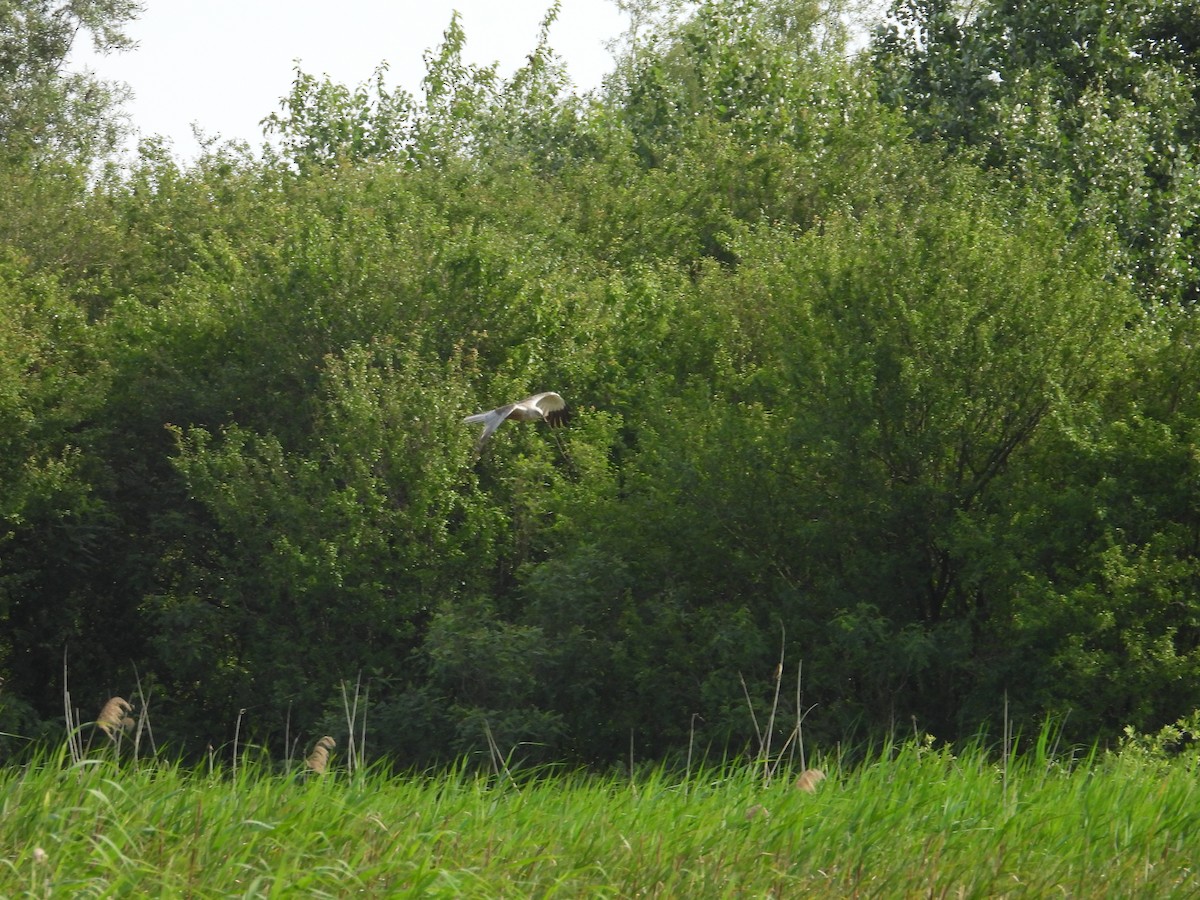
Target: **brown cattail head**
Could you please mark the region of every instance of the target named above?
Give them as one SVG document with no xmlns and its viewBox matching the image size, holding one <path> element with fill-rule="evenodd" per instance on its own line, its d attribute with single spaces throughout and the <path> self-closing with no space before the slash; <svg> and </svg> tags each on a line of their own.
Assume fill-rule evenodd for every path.
<svg viewBox="0 0 1200 900">
<path fill-rule="evenodd" d="M 798 789 L 805 792 L 812 793 L 816 791 L 817 787 L 826 777 L 823 771 L 813 768 L 804 770 L 797 779 L 795 785 Z"/>
<path fill-rule="evenodd" d="M 329 753 L 337 744 L 331 736 L 323 736 L 317 742 L 306 761 L 307 768 L 316 774 L 321 775 L 325 773 L 329 757 Z"/>
<path fill-rule="evenodd" d="M 133 711 L 133 706 L 127 701 L 120 697 L 112 697 L 106 703 L 97 717 L 96 724 L 109 738 L 115 740 L 118 733 L 130 730 L 134 724 L 133 720 L 128 714 Z"/>
</svg>

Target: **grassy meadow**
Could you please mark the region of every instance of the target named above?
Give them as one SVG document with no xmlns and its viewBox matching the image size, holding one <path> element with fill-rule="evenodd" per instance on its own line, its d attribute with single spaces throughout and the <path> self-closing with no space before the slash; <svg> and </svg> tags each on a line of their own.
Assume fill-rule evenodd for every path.
<svg viewBox="0 0 1200 900">
<path fill-rule="evenodd" d="M 0 770 L 0 897 L 292 897 L 1059 897 L 1188 897 L 1200 895 L 1200 794 L 1191 766 L 1104 755 L 1057 761 L 1038 751 L 1004 760 L 975 749 L 953 753 L 912 742 L 885 748 L 855 765 L 818 761 L 828 776 L 812 793 L 797 789 L 795 773 L 769 779 L 753 764 L 674 775 L 660 768 L 629 776 L 545 772 L 522 779 L 455 771 L 432 775 L 395 776 L 378 769 L 340 771 L 335 755 L 325 776 L 279 773 L 250 763 L 229 771 L 63 758 Z"/>
</svg>

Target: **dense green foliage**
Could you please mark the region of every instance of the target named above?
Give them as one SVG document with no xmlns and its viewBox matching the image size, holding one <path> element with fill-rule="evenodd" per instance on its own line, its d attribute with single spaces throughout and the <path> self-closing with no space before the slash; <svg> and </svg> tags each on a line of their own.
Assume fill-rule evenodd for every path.
<svg viewBox="0 0 1200 900">
<path fill-rule="evenodd" d="M 612 896 L 966 897 L 1117 896 L 1189 897 L 1199 890 L 1192 837 L 1199 823 L 1195 770 L 1177 763 L 1157 770 L 1134 758 L 1057 759 L 1042 752 L 995 761 L 975 748 L 958 755 L 914 742 L 890 747 L 851 767 L 829 759 L 829 776 L 813 794 L 796 790 L 790 777 L 764 784 L 750 767 L 675 775 L 658 768 L 633 775 L 551 775 L 514 781 L 453 772 L 438 778 L 390 777 L 382 770 L 304 778 L 245 764 L 235 773 L 154 765 L 134 770 L 95 760 L 72 767 L 45 764 L 0 770 L 0 892 L 6 896 L 160 895 L 203 897 L 337 896 L 406 897 Z"/>
<path fill-rule="evenodd" d="M 988 3 L 967 20 L 941 2 L 901 3 L 862 58 L 846 58 L 841 5 L 805 0 L 714 0 L 632 38 L 602 91 L 577 96 L 551 48 L 552 9 L 526 66 L 507 78 L 464 62 L 457 18 L 429 59 L 421 97 L 387 89 L 385 71 L 355 90 L 298 72 L 261 152 L 221 145 L 184 164 L 153 139 L 121 170 L 95 128 L 120 122 L 117 109 L 74 106 L 55 40 L 0 73 L 0 95 L 32 98 L 9 123 L 28 150 L 0 158 L 0 743 L 9 750 L 61 722 L 65 687 L 85 717 L 113 693 L 153 706 L 156 740 L 190 756 L 248 739 L 281 754 L 293 738 L 344 730 L 344 685 L 364 685 L 374 752 L 409 765 L 495 744 L 530 758 L 608 763 L 629 753 L 661 758 L 698 744 L 737 753 L 754 738 L 748 707 L 769 702 L 782 650 L 815 742 L 882 733 L 914 720 L 941 737 L 969 734 L 1008 711 L 1023 724 L 1062 714 L 1069 735 L 1092 740 L 1162 725 L 1200 707 L 1200 362 L 1195 354 L 1198 48 L 1181 5 Z M 565 431 L 506 425 L 479 452 L 462 416 L 540 390 L 559 390 L 576 409 Z M 0 19 L 46 25 L 70 16 L 116 47 L 129 4 L 22 2 L 0 4 Z"/>
</svg>

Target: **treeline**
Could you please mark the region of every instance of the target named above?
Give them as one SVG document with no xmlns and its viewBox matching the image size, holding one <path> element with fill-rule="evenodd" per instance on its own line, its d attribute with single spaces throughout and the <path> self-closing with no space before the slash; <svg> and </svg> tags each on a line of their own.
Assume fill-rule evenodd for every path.
<svg viewBox="0 0 1200 900">
<path fill-rule="evenodd" d="M 847 5 L 821 0 L 709 0 L 687 17 L 664 17 L 630 35 L 603 89 L 581 97 L 551 49 L 552 8 L 525 66 L 510 77 L 463 62 L 464 31 L 453 19 L 417 97 L 388 88 L 383 74 L 354 89 L 298 72 L 262 150 L 216 144 L 185 164 L 152 139 L 119 165 L 120 105 L 114 89 L 61 66 L 76 31 L 119 47 L 131 3 L 18 0 L 0 11 L 0 744 L 10 753 L 62 727 L 64 687 L 85 718 L 114 693 L 145 700 L 157 743 L 191 755 L 240 737 L 281 753 L 344 727 L 346 690 L 362 692 L 370 752 L 418 766 L 494 744 L 532 758 L 604 763 L 701 747 L 739 752 L 766 723 L 775 693 L 807 710 L 805 739 L 820 744 L 917 726 L 942 738 L 1058 717 L 1068 737 L 1103 741 L 1127 724 L 1148 731 L 1200 707 L 1200 425 L 1196 242 L 1200 208 L 1200 21 L 1186 0 L 972 4 L 970 14 L 945 0 L 900 0 L 860 54 L 848 55 Z M 463 416 L 541 390 L 559 390 L 575 410 L 569 429 L 504 426 L 479 452 Z"/>
</svg>

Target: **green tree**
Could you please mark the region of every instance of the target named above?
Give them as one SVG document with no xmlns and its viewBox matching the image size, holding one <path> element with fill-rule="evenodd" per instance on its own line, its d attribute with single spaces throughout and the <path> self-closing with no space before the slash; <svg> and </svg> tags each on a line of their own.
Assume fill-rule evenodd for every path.
<svg viewBox="0 0 1200 900">
<path fill-rule="evenodd" d="M 301 449 L 287 450 L 273 437 L 231 425 L 217 438 L 202 428 L 181 432 L 177 466 L 193 499 L 207 514 L 177 536 L 179 562 L 170 570 L 169 590 L 156 601 L 153 621 L 162 670 L 174 686 L 189 686 L 194 716 L 202 709 L 210 729 L 233 723 L 209 718 L 234 707 L 252 710 L 258 730 L 276 735 L 289 717 L 294 727 L 309 727 L 339 682 L 367 670 L 404 671 L 405 660 L 419 643 L 424 626 L 441 600 L 486 587 L 498 524 L 479 499 L 467 465 L 471 444 L 455 413 L 468 405 L 464 373 L 454 365 L 434 365 L 384 343 L 374 347 L 352 347 L 325 362 L 312 431 Z"/>
<path fill-rule="evenodd" d="M 902 108 L 918 137 L 941 142 L 1073 212 L 1075 229 L 1107 228 L 1118 237 L 1112 263 L 1156 314 L 1129 336 L 1133 367 L 1095 400 L 1101 418 L 1058 436 L 1026 482 L 1013 485 L 1017 505 L 1001 505 L 963 546 L 995 562 L 990 580 L 1008 618 L 997 618 L 996 644 L 981 653 L 992 695 L 1001 683 L 1025 686 L 1011 695 L 1035 709 L 1074 709 L 1082 737 L 1132 721 L 1150 729 L 1190 711 L 1198 702 L 1187 687 L 1195 664 L 1193 623 L 1195 506 L 1189 471 L 1194 418 L 1186 385 L 1194 375 L 1196 217 L 1200 178 L 1193 149 L 1198 126 L 1195 16 L 1185 3 L 986 3 L 969 16 L 949 3 L 897 3 L 893 25 L 877 34 L 874 50 L 881 97 Z M 1000 547 L 1025 548 L 1002 563 Z"/>
<path fill-rule="evenodd" d="M 86 33 L 99 51 L 116 52 L 131 46 L 123 30 L 139 9 L 136 3 L 120 0 L 53 3 L 48 0 L 4 0 L 0 5 L 0 245 L 28 261 L 34 268 L 53 272 L 73 297 L 78 283 L 82 302 L 101 285 L 119 239 L 106 225 L 108 217 L 93 206 L 93 190 L 113 156 L 125 129 L 122 87 L 101 81 L 89 72 L 73 72 L 67 67 L 71 47 Z"/>
<path fill-rule="evenodd" d="M 1122 241 L 1121 270 L 1133 276 L 1147 302 L 1194 301 L 1197 287 L 1195 222 L 1200 201 L 1200 173 L 1193 152 L 1200 88 L 1193 60 L 1194 33 L 1180 23 L 1180 6 L 1132 0 L 1119 2 L 1025 3 L 991 2 L 964 9 L 943 0 L 902 0 L 893 6 L 893 22 L 875 34 L 874 62 L 882 99 L 904 110 L 917 136 L 969 151 L 985 163 L 1041 191 L 1059 192 L 1078 207 L 1081 227 L 1113 227 Z"/>
<path fill-rule="evenodd" d="M 1140 334 L 1130 368 L 1099 402 L 1105 414 L 1087 427 L 1065 428 L 1042 446 L 1043 462 L 982 525 L 974 545 L 995 557 L 1005 554 L 999 548 L 1028 548 L 1021 557 L 996 566 L 993 580 L 999 592 L 1011 598 L 998 624 L 988 677 L 1023 686 L 1012 693 L 1015 704 L 1070 713 L 1075 736 L 1082 738 L 1100 729 L 1111 734 L 1128 724 L 1152 729 L 1200 705 L 1193 674 L 1199 661 L 1196 621 L 1197 536 L 1200 532 L 1196 483 L 1195 355 L 1187 332 L 1195 327 L 1188 311 L 1176 311 L 1169 329 L 1159 320 Z M 1045 662 L 1032 668 L 1027 660 L 1036 657 Z"/>
<path fill-rule="evenodd" d="M 950 732 L 979 676 L 973 654 L 990 636 L 1006 597 L 993 589 L 990 559 L 965 539 L 1011 488 L 1033 472 L 1033 451 L 1049 422 L 1090 420 L 1092 398 L 1123 370 L 1129 349 L 1127 324 L 1139 316 L 1130 294 L 1106 281 L 1105 246 L 1069 242 L 1053 217 L 1014 214 L 987 194 L 987 182 L 965 169 L 941 169 L 941 185 L 857 215 L 830 215 L 819 230 L 799 232 L 781 226 L 744 229 L 732 242 L 739 262 L 735 272 L 712 271 L 699 281 L 693 300 L 721 336 L 708 370 L 695 373 L 686 390 L 658 391 L 639 413 L 637 451 L 624 462 L 622 499 L 608 513 L 622 524 L 601 531 L 612 574 L 573 588 L 589 600 L 569 623 L 578 644 L 600 641 L 606 627 L 586 615 L 596 601 L 626 618 L 625 636 L 608 656 L 607 667 L 633 679 L 644 713 L 674 723 L 676 741 L 691 712 L 727 710 L 707 722 L 714 735 L 744 733 L 738 672 L 766 677 L 775 664 L 781 627 L 797 655 L 812 664 L 810 685 L 839 729 L 864 721 L 876 728 L 909 711 Z M 537 602 L 548 606 L 560 580 L 596 579 L 597 567 L 569 557 L 546 563 L 550 574 L 535 581 Z M 727 627 L 742 636 L 731 645 L 722 639 Z"/>
<path fill-rule="evenodd" d="M 64 648 L 72 661 L 101 677 L 112 670 L 106 652 L 105 642 L 119 634 L 121 623 L 111 596 L 96 588 L 114 522 L 102 495 L 103 473 L 88 454 L 93 418 L 102 405 L 107 381 L 104 363 L 96 358 L 85 317 L 54 279 L 6 261 L 0 264 L 0 631 L 0 675 L 8 692 L 33 703 L 44 713 L 48 703 L 61 704 L 60 678 Z"/>
<path fill-rule="evenodd" d="M 65 69 L 67 58 L 81 30 L 90 34 L 96 50 L 106 53 L 130 48 L 131 44 L 123 29 L 141 8 L 135 0 L 87 0 L 83 2 L 55 3 L 50 0 L 6 0 L 0 7 L 0 145 L 7 163 L 59 156 L 88 165 L 113 149 L 118 138 L 113 88 L 86 74 L 71 74 Z"/>
<path fill-rule="evenodd" d="M 634 36 L 602 92 L 575 97 L 551 46 L 552 5 L 526 64 L 510 78 L 465 63 L 457 16 L 430 58 L 420 99 L 387 89 L 384 68 L 355 90 L 302 74 L 269 125 L 279 150 L 215 146 L 185 166 L 154 140 L 125 172 L 101 174 L 48 138 L 26 162 L 5 162 L 0 290 L 0 674 L 21 699 L 16 727 L 61 709 L 61 653 L 89 684 L 126 683 L 136 667 L 154 702 L 156 736 L 193 752 L 242 732 L 282 749 L 286 734 L 337 725 L 344 682 L 369 684 L 372 749 L 422 763 L 495 747 L 596 762 L 673 753 L 695 738 L 716 752 L 754 748 L 748 703 L 765 712 L 782 640 L 790 679 L 802 659 L 810 735 L 831 741 L 916 716 L 939 736 L 954 736 L 997 714 L 1006 691 L 1021 721 L 1070 707 L 1084 739 L 1131 720 L 1144 729 L 1187 712 L 1197 660 L 1195 315 L 1187 304 L 1136 302 L 1188 296 L 1195 44 L 1181 5 L 1080 7 L 1078 16 L 995 4 L 968 18 L 941 4 L 907 4 L 910 19 L 876 47 L 874 76 L 842 56 L 841 4 L 713 0 L 685 19 L 678 4 L 631 4 L 675 15 Z M 461 416 L 543 388 L 562 391 L 576 415 L 566 430 L 505 426 L 480 449 Z M 1094 40 L 1097 58 L 1071 56 L 1076 39 Z"/>
<path fill-rule="evenodd" d="M 412 98 L 403 90 L 389 91 L 384 84 L 387 67 L 381 64 L 374 73 L 372 79 L 352 91 L 326 77 L 321 81 L 297 68 L 290 93 L 281 103 L 285 114 L 273 113 L 262 121 L 268 134 L 279 134 L 283 156 L 297 165 L 355 163 L 367 160 L 391 160 L 402 164 L 410 159 L 414 111 Z"/>
<path fill-rule="evenodd" d="M 129 624 L 101 572 L 104 551 L 118 527 L 105 497 L 106 472 L 89 451 L 96 416 L 106 394 L 108 372 L 89 322 L 92 299 L 117 240 L 103 215 L 96 217 L 92 191 L 121 134 L 120 91 L 88 74 L 68 71 L 67 58 L 80 33 L 89 33 L 97 49 L 108 52 L 129 46 L 122 30 L 138 9 L 136 4 L 119 0 L 67 3 L 15 0 L 0 3 L 0 381 L 0 623 L 5 636 L 0 643 L 0 669 L 7 688 L 43 715 L 61 703 L 62 654 L 103 681 L 115 670 L 107 642 Z"/>
</svg>

